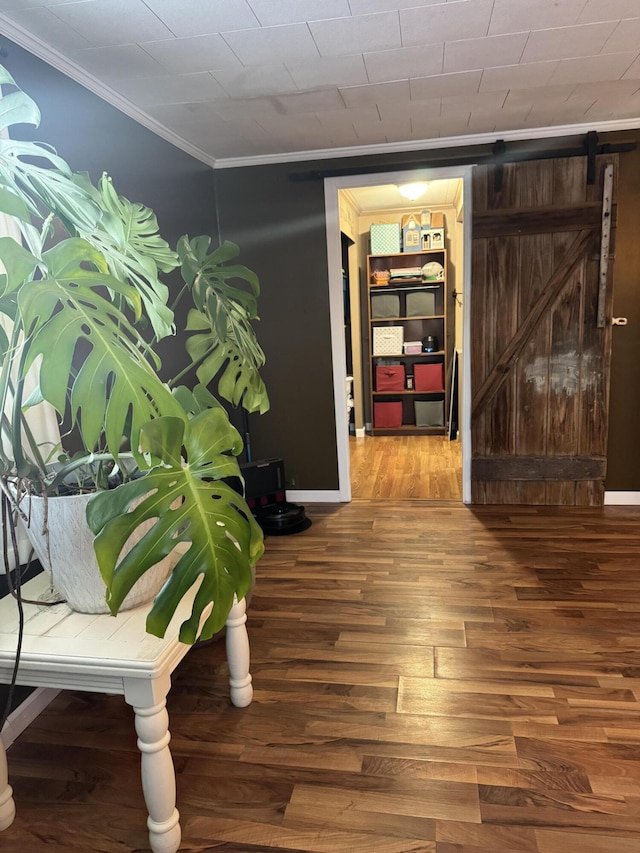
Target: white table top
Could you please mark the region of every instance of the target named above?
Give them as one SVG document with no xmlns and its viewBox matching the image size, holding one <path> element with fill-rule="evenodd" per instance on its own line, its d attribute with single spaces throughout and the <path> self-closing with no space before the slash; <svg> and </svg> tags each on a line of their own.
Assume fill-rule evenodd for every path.
<svg viewBox="0 0 640 853">
<path fill-rule="evenodd" d="M 24 603 L 25 626 L 18 680 L 19 685 L 73 687 L 104 692 L 122 692 L 116 681 L 124 678 L 155 679 L 162 673 L 171 672 L 191 647 L 177 640 L 180 623 L 188 617 L 196 589 L 195 585 L 193 590 L 183 599 L 162 640 L 149 634 L 145 631 L 145 623 L 150 604 L 120 613 L 116 616 L 97 614 L 83 614 L 71 611 L 65 603 L 49 607 Z M 0 600 L 0 681 L 9 681 L 14 666 L 18 627 L 18 612 L 16 599 L 9 595 Z M 36 600 L 50 589 L 48 575 L 42 573 L 22 586 L 23 597 Z"/>
</svg>

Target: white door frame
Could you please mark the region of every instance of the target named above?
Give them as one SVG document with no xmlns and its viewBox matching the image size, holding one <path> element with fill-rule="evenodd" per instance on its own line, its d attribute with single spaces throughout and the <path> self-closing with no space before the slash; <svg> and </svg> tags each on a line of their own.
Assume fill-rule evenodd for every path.
<svg viewBox="0 0 640 853">
<path fill-rule="evenodd" d="M 472 165 L 456 167 L 426 168 L 328 178 L 324 180 L 331 335 L 338 463 L 338 500 L 345 502 L 351 501 L 349 435 L 346 414 L 346 356 L 344 334 L 344 317 L 339 209 L 339 190 L 390 183 L 458 178 L 463 180 L 464 225 L 463 230 L 463 348 L 461 383 L 461 421 L 463 492 L 463 503 L 471 503 L 471 375 L 470 356 L 471 328 L 470 324 L 471 258 Z"/>
</svg>

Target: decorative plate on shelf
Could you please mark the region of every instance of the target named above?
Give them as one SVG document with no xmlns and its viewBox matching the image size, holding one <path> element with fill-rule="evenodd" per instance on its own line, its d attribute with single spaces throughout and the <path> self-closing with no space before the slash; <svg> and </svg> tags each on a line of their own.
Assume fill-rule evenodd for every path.
<svg viewBox="0 0 640 853">
<path fill-rule="evenodd" d="M 426 263 L 422 268 L 422 274 L 425 279 L 433 281 L 436 280 L 442 280 L 444 277 L 444 268 L 440 263 L 433 261 Z"/>
</svg>

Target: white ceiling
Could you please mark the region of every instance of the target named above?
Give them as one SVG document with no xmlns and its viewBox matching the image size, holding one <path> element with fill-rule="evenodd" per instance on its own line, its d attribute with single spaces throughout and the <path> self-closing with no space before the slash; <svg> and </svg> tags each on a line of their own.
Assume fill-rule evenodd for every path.
<svg viewBox="0 0 640 853">
<path fill-rule="evenodd" d="M 478 134 L 495 139 L 541 135 L 540 130 L 575 125 L 597 130 L 640 126 L 640 0 L 329 0 L 0 0 L 0 31 L 59 68 L 204 161 L 220 166 L 265 159 L 297 159 L 334 153 L 378 151 L 385 145 L 405 151 Z"/>
<path fill-rule="evenodd" d="M 346 191 L 360 213 L 369 214 L 382 211 L 401 210 L 419 211 L 423 208 L 430 208 L 440 209 L 454 206 L 462 189 L 462 181 L 458 179 L 439 179 L 426 182 L 424 195 L 414 201 L 407 200 L 401 195 L 397 184 L 388 184 L 376 186 L 367 186 L 351 188 Z"/>
</svg>

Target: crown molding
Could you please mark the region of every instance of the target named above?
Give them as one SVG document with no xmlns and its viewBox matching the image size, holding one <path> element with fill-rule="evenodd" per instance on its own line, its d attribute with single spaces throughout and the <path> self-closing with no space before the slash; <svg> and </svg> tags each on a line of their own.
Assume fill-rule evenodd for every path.
<svg viewBox="0 0 640 853">
<path fill-rule="evenodd" d="M 0 33 L 80 84 L 110 104 L 135 121 L 174 146 L 214 169 L 216 163 L 215 159 L 171 130 L 165 127 L 134 104 L 97 79 L 87 71 L 5 16 L 0 13 Z"/>
<path fill-rule="evenodd" d="M 306 161 L 368 156 L 384 154 L 418 152 L 429 150 L 494 144 L 498 139 L 506 142 L 563 137 L 586 134 L 591 131 L 604 132 L 631 130 L 640 128 L 640 116 L 634 118 L 591 123 L 531 128 L 447 137 L 441 137 L 392 143 L 300 151 L 279 154 L 217 159 L 214 168 L 221 169 L 260 165 L 268 165 Z"/>
</svg>

